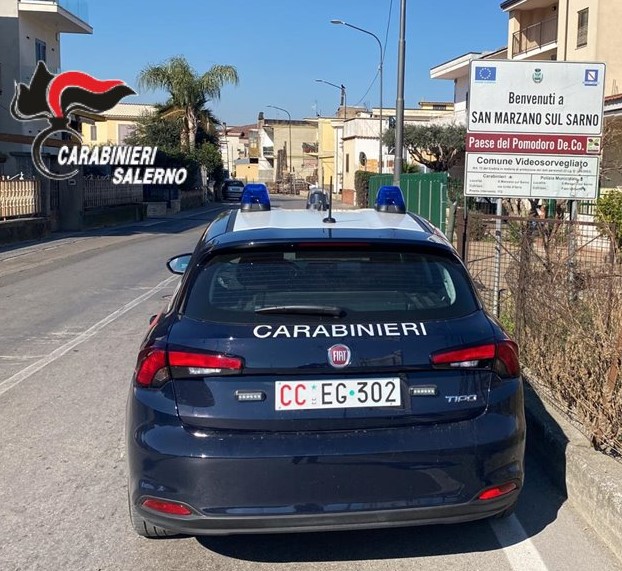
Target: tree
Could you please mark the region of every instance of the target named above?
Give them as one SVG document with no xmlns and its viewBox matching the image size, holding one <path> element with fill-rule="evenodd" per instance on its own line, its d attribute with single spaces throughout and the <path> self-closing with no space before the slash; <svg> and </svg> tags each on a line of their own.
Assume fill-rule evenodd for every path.
<svg viewBox="0 0 622 571">
<path fill-rule="evenodd" d="M 603 229 L 609 232 L 613 232 L 618 247 L 622 249 L 622 191 L 613 190 L 600 196 L 597 202 L 596 219 Z"/>
<path fill-rule="evenodd" d="M 145 146 L 158 147 L 159 150 L 171 153 L 180 151 L 181 122 L 163 120 L 157 112 L 143 114 L 136 122 L 136 127 L 130 135 L 126 137 L 125 144 L 135 146 Z"/>
<path fill-rule="evenodd" d="M 622 117 L 613 116 L 605 120 L 602 140 L 603 156 L 601 163 L 601 170 L 600 174 L 602 187 L 609 188 L 619 186 L 622 182 Z"/>
<path fill-rule="evenodd" d="M 438 125 L 408 125 L 404 125 L 404 146 L 412 157 L 418 162 L 436 172 L 445 172 L 457 163 L 465 149 L 466 127 L 458 124 Z M 391 128 L 385 132 L 383 139 L 385 144 L 390 147 L 395 147 L 395 129 Z"/>
<path fill-rule="evenodd" d="M 139 118 L 135 129 L 126 139 L 127 145 L 158 147 L 158 152 L 156 160 L 158 166 L 167 166 L 176 167 L 183 166 L 187 168 L 192 177 L 188 177 L 189 184 L 194 184 L 195 176 L 199 166 L 204 167 L 204 174 L 217 182 L 224 178 L 223 164 L 218 142 L 218 136 L 212 132 L 206 133 L 200 125 L 197 131 L 196 146 L 192 152 L 183 151 L 180 147 L 180 136 L 182 128 L 182 122 L 162 118 L 161 114 L 156 112 L 147 114 Z"/>
<path fill-rule="evenodd" d="M 238 85 L 239 79 L 235 67 L 228 65 L 215 65 L 202 75 L 198 75 L 183 56 L 176 56 L 159 65 L 150 65 L 141 71 L 138 78 L 139 88 L 148 90 L 163 89 L 169 93 L 169 100 L 159 111 L 161 117 L 169 119 L 181 118 L 180 143 L 181 149 L 192 152 L 196 146 L 196 138 L 199 124 L 209 120 L 210 112 L 204 108 L 209 100 L 219 100 L 222 87 L 227 84 Z M 210 125 L 203 124 L 205 131 L 209 131 Z"/>
</svg>

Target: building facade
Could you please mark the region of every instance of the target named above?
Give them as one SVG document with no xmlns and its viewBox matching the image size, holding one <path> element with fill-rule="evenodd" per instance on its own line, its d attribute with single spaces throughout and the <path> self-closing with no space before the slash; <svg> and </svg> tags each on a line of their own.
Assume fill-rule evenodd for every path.
<svg viewBox="0 0 622 571">
<path fill-rule="evenodd" d="M 125 139 L 135 130 L 138 120 L 142 117 L 152 113 L 156 110 L 153 105 L 133 103 L 120 103 L 109 110 L 91 118 L 84 118 L 82 121 L 82 135 L 84 144 L 91 146 L 104 145 L 121 145 L 125 144 Z"/>
<path fill-rule="evenodd" d="M 86 2 L 78 0 L 0 0 L 0 175 L 13 176 L 21 172 L 27 177 L 35 174 L 30 155 L 33 138 L 46 127 L 45 121 L 18 122 L 8 113 L 15 91 L 14 82 L 29 84 L 38 61 L 44 61 L 52 75 L 61 72 L 61 33 L 91 34 L 93 30 L 87 22 Z M 55 142 L 51 140 L 44 150 L 44 155 L 49 161 L 57 152 Z M 58 146 L 62 143 L 58 136 Z"/>
<path fill-rule="evenodd" d="M 501 9 L 508 13 L 509 18 L 508 33 L 508 58 L 520 60 L 545 60 L 603 62 L 607 65 L 605 96 L 620 94 L 622 86 L 622 37 L 619 30 L 622 19 L 622 2 L 617 0 L 507 0 L 501 4 Z"/>
</svg>

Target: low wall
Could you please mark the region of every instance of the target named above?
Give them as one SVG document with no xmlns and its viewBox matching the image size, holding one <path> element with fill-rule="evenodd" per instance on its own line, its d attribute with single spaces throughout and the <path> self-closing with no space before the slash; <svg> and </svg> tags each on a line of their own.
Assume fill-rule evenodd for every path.
<svg viewBox="0 0 622 571">
<path fill-rule="evenodd" d="M 343 189 L 341 199 L 344 204 L 349 204 L 347 205 L 355 206 L 355 191 L 352 189 Z"/>
<path fill-rule="evenodd" d="M 203 206 L 204 200 L 204 190 L 193 190 L 191 191 L 183 191 L 180 193 L 181 205 L 181 210 L 185 210 L 197 208 Z"/>
<path fill-rule="evenodd" d="M 0 244 L 7 244 L 21 241 L 40 240 L 50 234 L 50 224 L 48 219 L 44 218 L 24 218 L 5 221 L 0 221 Z"/>
<path fill-rule="evenodd" d="M 144 209 L 142 204 L 132 204 L 128 205 L 113 206 L 87 210 L 83 213 L 83 228 L 92 228 L 112 226 L 126 223 L 130 223 L 140 221 L 144 219 Z"/>
</svg>

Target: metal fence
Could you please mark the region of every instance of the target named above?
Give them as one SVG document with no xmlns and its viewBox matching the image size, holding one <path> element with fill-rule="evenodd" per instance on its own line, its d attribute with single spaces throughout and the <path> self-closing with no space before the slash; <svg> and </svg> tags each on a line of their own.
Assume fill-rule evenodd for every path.
<svg viewBox="0 0 622 571">
<path fill-rule="evenodd" d="M 143 189 L 142 185 L 132 185 L 114 184 L 109 180 L 94 180 L 84 179 L 84 208 L 88 209 L 106 206 L 112 206 L 139 203 L 143 202 Z"/>
<path fill-rule="evenodd" d="M 446 173 L 430 173 L 428 174 L 402 174 L 400 181 L 400 187 L 404 195 L 407 210 L 416 214 L 423 216 L 445 233 L 446 227 L 447 209 L 448 205 L 447 188 L 448 178 Z M 380 187 L 393 184 L 391 175 L 379 175 L 369 178 L 369 195 L 368 204 L 373 205 Z"/>
<path fill-rule="evenodd" d="M 60 207 L 60 185 L 59 181 L 55 180 L 50 180 L 50 211 L 58 211 Z"/>
<path fill-rule="evenodd" d="M 578 422 L 597 448 L 622 458 L 622 373 L 620 367 L 622 348 L 622 262 L 619 252 L 615 229 L 593 223 L 553 219 L 521 218 L 470 213 L 461 231 L 465 240 L 459 246 L 485 305 L 518 341 L 522 355 L 521 361 L 530 369 L 529 379 L 541 395 L 549 398 L 570 418 Z"/>
<path fill-rule="evenodd" d="M 41 212 L 41 198 L 40 185 L 38 180 L 0 180 L 0 218 L 4 220 L 14 218 L 39 216 Z"/>
</svg>

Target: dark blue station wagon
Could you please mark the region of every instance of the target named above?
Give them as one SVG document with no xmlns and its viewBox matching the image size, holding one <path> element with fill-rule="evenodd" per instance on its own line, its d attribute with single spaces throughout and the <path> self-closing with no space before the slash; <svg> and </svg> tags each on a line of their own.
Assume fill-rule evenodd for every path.
<svg viewBox="0 0 622 571">
<path fill-rule="evenodd" d="M 421 217 L 405 213 L 399 200 L 387 207 L 380 194 L 377 208 L 334 212 L 335 223 L 326 222 L 322 211 L 270 209 L 267 191 L 243 196 L 241 209 L 224 212 L 206 230 L 193 253 L 169 260 L 169 269 L 184 276 L 168 308 L 154 319 L 140 350 L 128 403 L 127 424 L 130 514 L 134 528 L 141 536 L 294 532 L 462 522 L 511 513 L 523 485 L 525 432 L 522 385 L 517 346 L 484 310 L 462 261 L 441 233 Z"/>
</svg>

